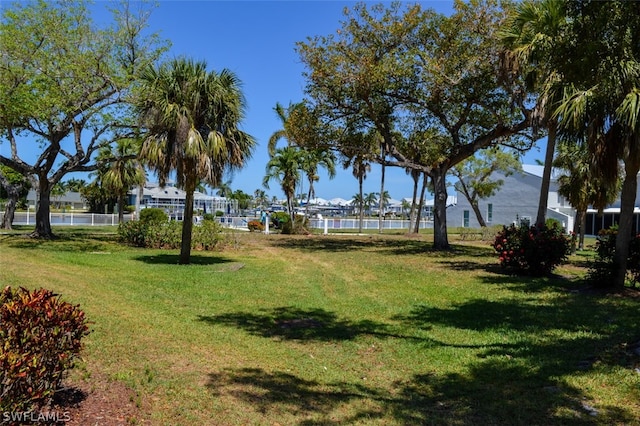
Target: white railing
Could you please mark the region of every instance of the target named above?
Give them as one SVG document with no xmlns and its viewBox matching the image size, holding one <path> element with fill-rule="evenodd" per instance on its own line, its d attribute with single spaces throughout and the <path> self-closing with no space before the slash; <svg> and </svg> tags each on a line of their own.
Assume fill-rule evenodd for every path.
<svg viewBox="0 0 640 426">
<path fill-rule="evenodd" d="M 51 225 L 84 226 L 93 226 L 118 225 L 118 214 L 77 213 L 71 212 L 67 213 L 51 212 L 50 217 Z M 330 218 L 316 219 L 310 219 L 310 227 L 328 232 L 330 230 L 348 230 L 357 231 L 359 227 L 359 218 Z M 217 220 L 225 227 L 241 229 L 247 229 L 248 222 L 254 220 L 260 221 L 259 217 L 244 216 L 246 217 L 231 216 L 227 217 L 218 217 Z M 35 225 L 35 212 L 15 212 L 13 225 Z M 410 221 L 397 219 L 384 219 L 381 227 L 386 230 L 397 230 L 408 229 Z M 375 218 L 363 219 L 362 230 L 377 230 L 379 226 L 379 220 Z M 433 228 L 433 222 L 428 220 L 422 220 L 420 224 L 420 229 Z M 124 214 L 124 221 L 134 220 L 135 214 Z M 0 219 L 4 213 L 0 211 Z"/>
</svg>

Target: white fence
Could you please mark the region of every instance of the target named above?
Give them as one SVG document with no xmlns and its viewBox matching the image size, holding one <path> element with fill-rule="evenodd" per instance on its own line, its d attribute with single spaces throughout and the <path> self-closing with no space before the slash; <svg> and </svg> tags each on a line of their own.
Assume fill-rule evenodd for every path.
<svg viewBox="0 0 640 426">
<path fill-rule="evenodd" d="M 118 214 L 74 213 L 50 213 L 50 219 L 51 225 L 84 226 L 93 226 L 118 225 Z M 310 219 L 311 228 L 324 230 L 326 232 L 330 230 L 358 230 L 360 220 L 352 218 L 332 218 L 316 219 Z M 260 219 L 256 217 L 235 217 L 218 217 L 219 222 L 226 227 L 241 229 L 247 229 L 247 222 Z M 13 225 L 35 225 L 35 212 L 15 212 Z M 381 222 L 384 230 L 396 230 L 409 229 L 409 220 L 386 219 Z M 363 230 L 377 230 L 380 222 L 377 218 L 363 220 Z M 420 229 L 433 228 L 433 221 L 421 220 Z M 124 220 L 129 221 L 134 218 L 134 214 L 124 214 Z"/>
</svg>

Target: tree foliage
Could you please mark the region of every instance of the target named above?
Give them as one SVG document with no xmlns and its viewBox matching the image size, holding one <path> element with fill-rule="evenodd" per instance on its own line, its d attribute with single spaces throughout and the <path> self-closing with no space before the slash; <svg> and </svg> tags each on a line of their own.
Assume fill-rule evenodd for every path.
<svg viewBox="0 0 640 426">
<path fill-rule="evenodd" d="M 142 84 L 138 107 L 142 124 L 145 130 L 141 156 L 145 163 L 156 172 L 161 185 L 165 184 L 170 174 L 175 177 L 177 186 L 186 192 L 180 261 L 181 265 L 190 263 L 194 192 L 201 181 L 216 187 L 221 182 L 225 173 L 241 168 L 252 153 L 255 143 L 254 138 L 240 129 L 246 108 L 240 80 L 234 73 L 227 69 L 218 72 L 208 71 L 206 63 L 184 58 L 179 58 L 155 67 L 147 67 L 141 75 Z"/>
<path fill-rule="evenodd" d="M 448 17 L 422 8 L 418 5 L 410 6 L 403 10 L 400 2 L 388 6 L 359 4 L 345 14 L 346 18 L 335 34 L 315 37 L 297 44 L 297 49 L 306 68 L 307 92 L 321 118 L 336 127 L 346 129 L 345 133 L 375 130 L 381 137 L 383 154 L 375 160 L 383 164 L 419 170 L 431 177 L 435 190 L 435 218 L 434 249 L 447 249 L 449 245 L 446 230 L 446 174 L 452 167 L 473 155 L 477 150 L 497 144 L 507 144 L 524 149 L 531 140 L 521 137 L 531 124 L 530 100 L 521 82 L 504 74 L 501 67 L 497 29 L 505 17 L 505 11 L 492 1 L 473 3 L 456 2 L 456 11 Z M 341 149 L 342 138 L 335 138 L 336 149 Z"/>
<path fill-rule="evenodd" d="M 154 35 L 144 36 L 148 15 L 143 2 L 135 15 L 126 2 L 113 9 L 113 26 L 98 28 L 93 22 L 86 2 L 41 2 L 12 3 L 3 9 L 0 24 L 0 135 L 10 145 L 10 156 L 0 156 L 0 163 L 7 165 L 26 176 L 31 174 L 37 178 L 39 198 L 36 215 L 36 227 L 32 235 L 38 237 L 52 237 L 49 215 L 50 194 L 52 187 L 70 172 L 83 172 L 95 170 L 94 155 L 102 147 L 130 133 L 132 125 L 126 104 L 138 70 L 157 59 L 167 46 Z M 40 154 L 34 162 L 28 163 L 20 156 L 25 145 L 41 144 Z"/>
</svg>

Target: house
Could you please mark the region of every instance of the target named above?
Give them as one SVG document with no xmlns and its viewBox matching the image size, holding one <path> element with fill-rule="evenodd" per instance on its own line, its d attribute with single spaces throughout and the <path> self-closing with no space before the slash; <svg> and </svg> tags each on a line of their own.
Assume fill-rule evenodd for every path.
<svg viewBox="0 0 640 426">
<path fill-rule="evenodd" d="M 486 199 L 479 200 L 478 204 L 481 213 L 487 225 L 507 225 L 515 223 L 533 223 L 537 215 L 542 177 L 544 167 L 539 165 L 522 165 L 522 172 L 516 172 L 509 176 L 499 173 L 494 174 L 493 179 L 501 179 L 505 182 L 497 191 L 495 195 Z M 554 218 L 561 222 L 566 229 L 573 229 L 575 217 L 575 211 L 564 197 L 558 195 L 558 184 L 556 178 L 559 174 L 555 169 L 552 174 L 548 196 L 548 203 L 547 218 Z M 475 214 L 467 198 L 461 193 L 456 194 L 457 204 L 447 208 L 447 226 L 452 227 L 465 227 L 476 228 L 480 226 Z"/>
<path fill-rule="evenodd" d="M 86 210 L 88 207 L 84 199 L 79 192 L 73 192 L 69 191 L 64 194 L 58 195 L 50 195 L 50 204 L 53 208 L 75 210 Z M 33 190 L 28 191 L 27 198 L 28 205 L 34 208 L 37 204 L 38 199 L 39 199 L 37 191 Z"/>
<path fill-rule="evenodd" d="M 171 215 L 175 214 L 179 215 L 183 213 L 185 204 L 186 194 L 183 190 L 171 185 L 162 187 L 156 183 L 150 183 L 148 181 L 142 189 L 143 191 L 140 201 L 140 208 L 159 208 Z M 219 210 L 225 214 L 234 214 L 238 212 L 237 200 L 230 199 L 212 196 L 196 191 L 194 194 L 194 209 L 203 213 L 214 213 Z M 135 188 L 128 192 L 130 205 L 136 205 L 136 199 L 138 198 L 139 188 Z"/>
</svg>

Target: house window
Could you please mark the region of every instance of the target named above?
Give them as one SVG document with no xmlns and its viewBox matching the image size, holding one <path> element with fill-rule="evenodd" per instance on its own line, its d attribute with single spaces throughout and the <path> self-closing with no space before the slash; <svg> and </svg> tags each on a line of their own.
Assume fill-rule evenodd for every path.
<svg viewBox="0 0 640 426">
<path fill-rule="evenodd" d="M 470 211 L 468 210 L 464 210 L 463 213 L 463 227 L 468 228 L 470 224 L 469 222 L 470 216 Z"/>
<path fill-rule="evenodd" d="M 492 223 L 493 219 L 493 206 L 490 202 L 487 206 L 487 223 Z"/>
</svg>

